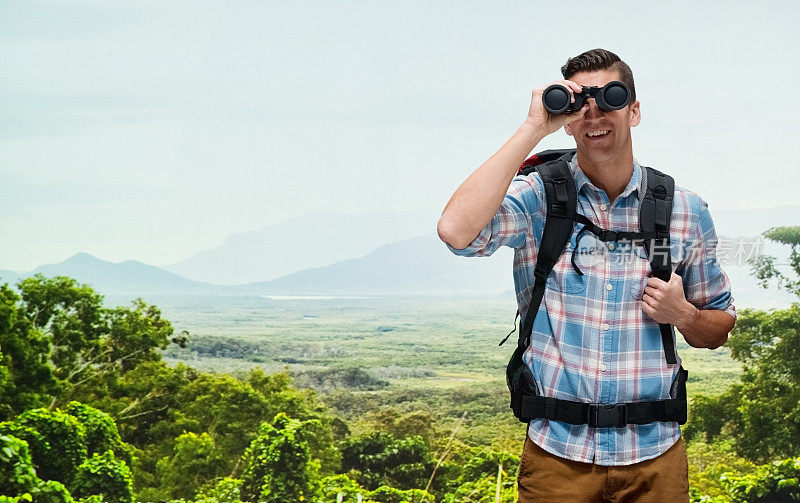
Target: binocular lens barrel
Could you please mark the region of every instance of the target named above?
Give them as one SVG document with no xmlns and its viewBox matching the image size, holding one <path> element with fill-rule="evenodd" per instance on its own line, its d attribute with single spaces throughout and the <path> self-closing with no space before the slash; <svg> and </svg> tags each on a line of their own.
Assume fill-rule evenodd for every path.
<svg viewBox="0 0 800 503">
<path fill-rule="evenodd" d="M 542 98 L 545 109 L 553 114 L 573 113 L 581 109 L 588 98 L 594 98 L 598 107 L 605 112 L 616 110 L 626 107 L 630 100 L 630 92 L 627 86 L 621 81 L 612 81 L 601 88 L 595 87 L 583 87 L 582 92 L 574 94 L 575 102 L 570 102 L 570 92 L 564 85 L 554 84 L 545 89 Z"/>
</svg>

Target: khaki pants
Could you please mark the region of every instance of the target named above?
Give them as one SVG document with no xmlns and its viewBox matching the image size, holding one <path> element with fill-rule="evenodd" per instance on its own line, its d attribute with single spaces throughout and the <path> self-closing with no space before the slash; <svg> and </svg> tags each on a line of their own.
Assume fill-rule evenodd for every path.
<svg viewBox="0 0 800 503">
<path fill-rule="evenodd" d="M 689 502 L 688 467 L 686 451 L 682 437 L 665 452 L 658 457 L 630 465 L 618 466 L 603 466 L 564 459 L 547 452 L 531 441 L 526 432 L 526 436 L 517 481 L 520 503 L 551 502 L 579 503 L 584 502 L 625 503 L 632 502 L 685 503 Z"/>
</svg>

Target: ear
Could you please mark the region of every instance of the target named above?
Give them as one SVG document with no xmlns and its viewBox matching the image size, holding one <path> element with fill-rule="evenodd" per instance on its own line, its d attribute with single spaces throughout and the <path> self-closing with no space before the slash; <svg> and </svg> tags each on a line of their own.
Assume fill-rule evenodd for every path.
<svg viewBox="0 0 800 503">
<path fill-rule="evenodd" d="M 573 133 L 570 128 L 570 124 L 566 124 L 565 126 L 564 124 L 564 130 L 567 135 L 572 136 L 573 136 Z"/>
<path fill-rule="evenodd" d="M 629 120 L 630 127 L 635 127 L 640 123 L 641 119 L 640 103 L 637 99 L 631 106 L 630 111 L 630 122 Z"/>
</svg>

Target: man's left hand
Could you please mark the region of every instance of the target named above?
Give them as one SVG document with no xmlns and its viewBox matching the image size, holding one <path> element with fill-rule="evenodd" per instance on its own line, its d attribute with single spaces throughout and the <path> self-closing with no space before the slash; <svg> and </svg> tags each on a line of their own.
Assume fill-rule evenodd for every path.
<svg viewBox="0 0 800 503">
<path fill-rule="evenodd" d="M 683 288 L 682 278 L 673 271 L 670 280 L 666 282 L 656 277 L 650 277 L 647 282 L 642 300 L 642 311 L 658 323 L 671 324 L 680 330 L 680 327 L 689 325 L 698 313 L 698 309 L 686 300 Z"/>
</svg>

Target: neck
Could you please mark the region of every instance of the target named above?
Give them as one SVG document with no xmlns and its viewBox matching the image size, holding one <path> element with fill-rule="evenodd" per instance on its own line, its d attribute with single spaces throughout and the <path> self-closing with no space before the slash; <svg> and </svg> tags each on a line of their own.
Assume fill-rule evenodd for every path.
<svg viewBox="0 0 800 503">
<path fill-rule="evenodd" d="M 591 182 L 606 193 L 611 204 L 619 196 L 628 184 L 633 174 L 633 160 L 632 149 L 629 147 L 617 155 L 605 158 L 593 158 L 587 155 L 579 149 L 577 153 L 578 165 Z"/>
</svg>

